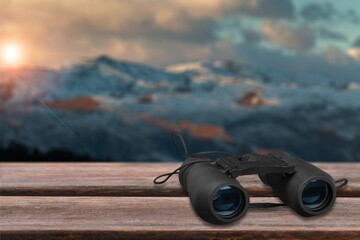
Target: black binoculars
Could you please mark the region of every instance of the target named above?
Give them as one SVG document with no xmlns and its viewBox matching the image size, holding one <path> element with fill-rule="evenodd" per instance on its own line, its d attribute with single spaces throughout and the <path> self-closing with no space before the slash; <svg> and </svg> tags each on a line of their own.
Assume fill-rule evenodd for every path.
<svg viewBox="0 0 360 240">
<path fill-rule="evenodd" d="M 188 192 L 191 204 L 197 215 L 207 222 L 214 224 L 228 224 L 236 221 L 244 215 L 249 206 L 249 197 L 247 192 L 235 178 L 241 175 L 258 174 L 262 182 L 271 187 L 276 195 L 288 206 L 302 216 L 315 216 L 326 212 L 333 206 L 336 196 L 336 187 L 334 179 L 327 173 L 313 165 L 301 159 L 291 156 L 285 152 L 281 151 L 273 151 L 266 155 L 250 154 L 239 156 L 228 156 L 211 160 L 205 155 L 199 154 L 195 154 L 187 158 L 179 169 L 179 180 L 183 189 Z"/>
</svg>

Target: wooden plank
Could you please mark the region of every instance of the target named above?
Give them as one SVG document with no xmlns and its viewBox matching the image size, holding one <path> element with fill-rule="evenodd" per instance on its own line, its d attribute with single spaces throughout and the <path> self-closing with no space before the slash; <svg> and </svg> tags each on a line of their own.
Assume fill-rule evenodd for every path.
<svg viewBox="0 0 360 240">
<path fill-rule="evenodd" d="M 75 197 L 6 197 L 2 196 L 0 209 L 1 223 L 1 239 L 41 239 L 45 237 L 49 239 L 77 238 L 82 239 L 98 239 L 119 238 L 123 239 L 154 238 L 158 239 L 165 238 L 173 239 L 184 238 L 217 238 L 248 239 L 264 237 L 271 238 L 317 239 L 321 233 L 323 238 L 334 239 L 360 239 L 360 201 L 356 198 L 338 198 L 335 207 L 326 215 L 309 218 L 300 217 L 287 207 L 282 207 L 263 209 L 249 209 L 246 215 L 239 221 L 229 226 L 219 226 L 206 224 L 195 215 L 190 207 L 188 198 L 180 197 Z M 276 198 L 253 198 L 252 202 L 277 202 Z"/>
<path fill-rule="evenodd" d="M 171 171 L 178 167 L 180 163 L 1 163 L 0 168 L 1 195 L 16 196 L 26 195 L 43 196 L 185 196 L 185 194 L 181 189 L 176 175 L 164 185 L 154 185 L 152 181 L 155 176 Z M 360 197 L 360 163 L 316 163 L 317 166 L 330 173 L 336 179 L 346 176 L 349 180 L 349 186 L 339 191 L 337 196 L 352 197 Z M 254 175 L 252 176 L 243 176 L 239 178 L 240 183 L 247 188 L 251 196 L 274 196 L 271 189 L 262 184 L 258 177 Z"/>
</svg>

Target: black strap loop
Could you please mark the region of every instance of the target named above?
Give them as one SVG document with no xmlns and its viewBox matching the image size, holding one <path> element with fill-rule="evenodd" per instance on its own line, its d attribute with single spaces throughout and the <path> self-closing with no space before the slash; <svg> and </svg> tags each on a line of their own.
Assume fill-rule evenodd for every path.
<svg viewBox="0 0 360 240">
<path fill-rule="evenodd" d="M 170 177 L 174 175 L 174 174 L 178 174 L 179 170 L 180 169 L 176 169 L 176 170 L 170 173 L 168 173 L 160 175 L 153 180 L 153 183 L 156 184 L 162 184 L 168 181 Z M 167 177 L 163 180 L 161 181 L 158 179 L 164 178 L 162 177 Z"/>
<path fill-rule="evenodd" d="M 340 178 L 342 179 L 339 179 L 335 181 L 336 189 L 339 189 L 345 187 L 348 183 L 348 179 L 344 178 Z M 336 184 L 341 183 L 338 185 Z"/>
<path fill-rule="evenodd" d="M 174 175 L 179 173 L 180 171 L 181 170 L 194 164 L 202 162 L 210 162 L 213 160 L 207 159 L 203 160 L 200 160 L 196 161 L 183 165 L 176 169 L 172 172 L 166 173 L 159 176 L 154 179 L 153 182 L 155 184 L 162 184 L 166 182 Z M 163 178 L 166 177 L 164 180 L 158 180 L 162 178 Z"/>
</svg>

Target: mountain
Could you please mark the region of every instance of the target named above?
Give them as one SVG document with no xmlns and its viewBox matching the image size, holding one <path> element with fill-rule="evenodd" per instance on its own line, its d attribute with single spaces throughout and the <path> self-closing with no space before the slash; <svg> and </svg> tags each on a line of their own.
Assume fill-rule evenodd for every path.
<svg viewBox="0 0 360 240">
<path fill-rule="evenodd" d="M 189 63 L 170 66 L 165 69 L 158 69 L 145 65 L 117 60 L 107 56 L 100 57 L 59 70 L 33 68 L 0 71 L 0 156 L 8 156 L 9 152 L 14 153 L 14 146 L 30 154 L 54 156 L 54 151 L 64 151 L 64 161 L 71 159 L 84 159 L 120 161 L 175 161 L 182 160 L 176 155 L 169 138 L 170 133 L 175 130 L 184 134 L 191 151 L 199 151 L 213 149 L 240 153 L 262 151 L 272 148 L 279 148 L 310 161 L 360 161 L 360 78 L 350 82 L 342 79 L 333 80 L 307 74 L 290 76 L 283 73 L 224 60 Z"/>
</svg>

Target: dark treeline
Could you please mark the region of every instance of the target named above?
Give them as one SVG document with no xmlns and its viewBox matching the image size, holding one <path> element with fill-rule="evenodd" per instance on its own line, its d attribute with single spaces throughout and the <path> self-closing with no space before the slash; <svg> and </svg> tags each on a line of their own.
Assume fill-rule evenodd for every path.
<svg viewBox="0 0 360 240">
<path fill-rule="evenodd" d="M 28 161 L 37 162 L 84 162 L 105 161 L 101 160 L 95 159 L 87 155 L 78 155 L 66 150 L 56 149 L 58 150 L 52 150 L 47 152 L 43 152 L 36 148 L 29 148 L 24 145 L 15 142 L 11 142 L 6 148 L 0 148 L 0 162 L 30 162 Z"/>
</svg>

